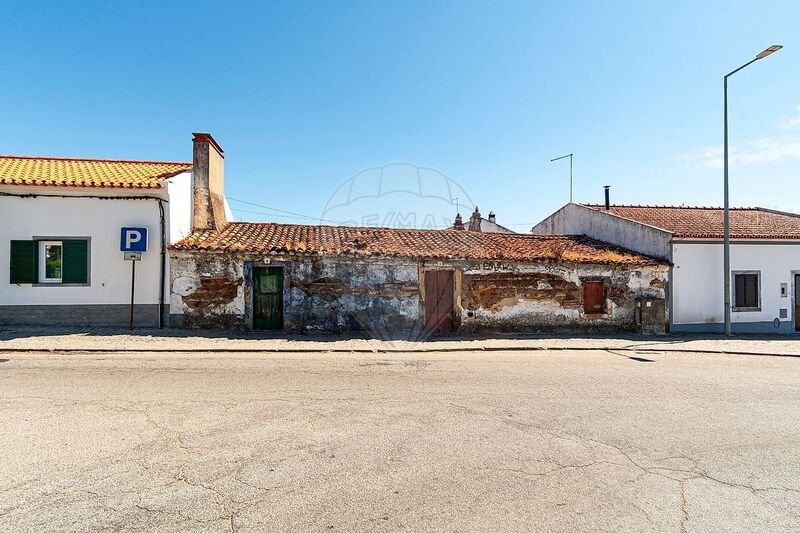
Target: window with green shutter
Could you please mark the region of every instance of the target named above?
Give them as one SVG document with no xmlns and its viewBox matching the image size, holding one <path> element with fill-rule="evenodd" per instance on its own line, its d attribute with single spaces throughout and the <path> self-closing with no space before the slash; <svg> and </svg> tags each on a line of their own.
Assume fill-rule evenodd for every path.
<svg viewBox="0 0 800 533">
<path fill-rule="evenodd" d="M 36 241 L 12 240 L 10 248 L 10 283 L 15 284 L 32 284 L 37 282 L 37 254 L 38 244 Z"/>
<path fill-rule="evenodd" d="M 85 238 L 46 240 L 11 240 L 10 267 L 10 283 L 17 284 L 51 284 L 55 285 L 72 284 L 89 284 L 89 240 Z"/>
<path fill-rule="evenodd" d="M 88 283 L 88 240 L 84 239 L 78 239 L 74 240 L 62 240 L 63 265 L 62 272 L 62 283 L 83 284 Z"/>
</svg>

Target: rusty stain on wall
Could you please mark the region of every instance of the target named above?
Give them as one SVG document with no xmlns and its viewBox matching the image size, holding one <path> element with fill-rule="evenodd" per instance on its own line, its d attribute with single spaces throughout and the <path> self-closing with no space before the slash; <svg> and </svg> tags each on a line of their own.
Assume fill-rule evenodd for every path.
<svg viewBox="0 0 800 533">
<path fill-rule="evenodd" d="M 497 310 L 503 307 L 516 305 L 521 299 L 530 300 L 554 300 L 560 305 L 566 303 L 571 306 L 580 299 L 580 288 L 577 284 L 555 275 L 544 273 L 521 274 L 505 273 L 479 276 L 465 275 L 463 283 L 463 304 L 466 309 L 473 310 L 480 308 Z"/>
<path fill-rule="evenodd" d="M 205 309 L 211 306 L 217 306 L 229 303 L 235 299 L 242 282 L 241 278 L 232 280 L 222 277 L 209 277 L 200 279 L 200 286 L 192 293 L 182 297 L 185 304 L 191 308 L 197 310 Z"/>
</svg>

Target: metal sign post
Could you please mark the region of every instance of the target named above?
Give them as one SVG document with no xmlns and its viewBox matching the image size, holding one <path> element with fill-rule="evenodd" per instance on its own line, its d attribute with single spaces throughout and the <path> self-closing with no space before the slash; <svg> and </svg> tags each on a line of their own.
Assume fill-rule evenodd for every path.
<svg viewBox="0 0 800 533">
<path fill-rule="evenodd" d="M 130 306 L 129 329 L 133 331 L 134 315 L 135 280 L 135 266 L 136 262 L 141 260 L 142 256 L 142 252 L 124 252 L 123 256 L 124 260 L 130 261 L 132 266 L 131 267 L 131 297 Z"/>
<path fill-rule="evenodd" d="M 132 270 L 131 271 L 131 294 L 130 311 L 129 330 L 133 330 L 134 312 L 135 278 L 135 267 L 136 261 L 131 259 Z"/>
<path fill-rule="evenodd" d="M 131 261 L 131 295 L 130 312 L 129 329 L 133 331 L 134 315 L 135 274 L 135 264 L 142 259 L 143 252 L 146 252 L 148 248 L 148 229 L 145 227 L 122 227 L 120 234 L 120 251 L 122 251 L 124 260 Z"/>
</svg>

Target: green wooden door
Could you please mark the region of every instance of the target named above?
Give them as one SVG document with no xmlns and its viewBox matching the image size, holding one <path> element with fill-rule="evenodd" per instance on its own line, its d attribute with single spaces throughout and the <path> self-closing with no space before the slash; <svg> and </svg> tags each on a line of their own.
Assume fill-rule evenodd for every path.
<svg viewBox="0 0 800 533">
<path fill-rule="evenodd" d="M 279 267 L 258 267 L 253 269 L 254 326 L 255 329 L 283 329 L 283 269 Z"/>
</svg>

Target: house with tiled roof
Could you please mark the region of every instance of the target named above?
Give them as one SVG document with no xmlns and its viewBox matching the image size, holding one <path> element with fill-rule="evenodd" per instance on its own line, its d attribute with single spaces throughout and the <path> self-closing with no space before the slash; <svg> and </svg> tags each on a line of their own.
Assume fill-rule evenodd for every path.
<svg viewBox="0 0 800 533">
<path fill-rule="evenodd" d="M 538 331 L 569 330 L 588 331 L 635 330 L 638 316 L 650 317 L 639 322 L 656 332 L 665 330 L 664 304 L 669 261 L 580 235 L 543 236 L 458 229 L 418 229 L 216 221 L 213 225 L 193 223 L 193 233 L 169 247 L 171 270 L 170 319 L 174 327 L 261 329 L 285 331 L 364 331 L 378 337 L 422 338 L 432 333 L 488 331 Z M 208 191 L 195 189 L 196 204 Z"/>
<path fill-rule="evenodd" d="M 452 229 L 459 230 L 476 231 L 490 233 L 515 233 L 514 231 L 497 223 L 494 211 L 489 212 L 488 218 L 483 218 L 477 206 L 475 206 L 475 209 L 467 223 L 464 223 L 460 213 L 457 213 Z"/>
<path fill-rule="evenodd" d="M 194 134 L 194 162 L 176 162 L 6 155 L 0 155 L 0 271 L 5 273 L 0 286 L 0 324 L 118 326 L 130 324 L 132 262 L 123 258 L 123 228 L 138 228 L 129 232 L 132 247 L 144 251 L 136 264 L 134 296 L 134 326 L 164 326 L 168 317 L 168 258 L 165 247 L 191 233 L 192 187 L 201 185 L 210 164 L 222 165 L 202 154 L 216 151 L 216 142 L 208 134 Z"/>
<path fill-rule="evenodd" d="M 656 205 L 615 205 L 609 204 L 568 204 L 532 228 L 532 233 L 542 235 L 576 232 L 668 260 L 672 263 L 669 290 L 669 314 L 671 331 L 698 332 L 724 332 L 723 208 L 713 207 L 662 206 Z M 733 332 L 752 333 L 800 333 L 800 214 L 755 207 L 751 208 L 731 208 L 730 214 L 731 264 L 731 319 Z"/>
</svg>

